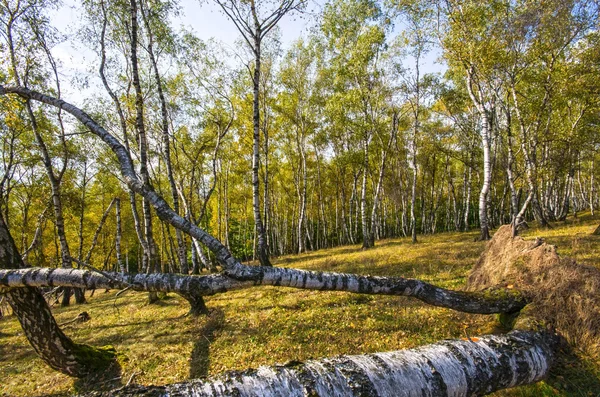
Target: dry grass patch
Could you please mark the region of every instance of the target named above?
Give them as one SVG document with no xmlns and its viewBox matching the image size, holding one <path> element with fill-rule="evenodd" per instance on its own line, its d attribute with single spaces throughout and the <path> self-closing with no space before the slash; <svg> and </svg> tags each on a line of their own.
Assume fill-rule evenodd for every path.
<svg viewBox="0 0 600 397">
<path fill-rule="evenodd" d="M 518 289 L 524 292 L 531 302 L 524 310 L 528 317 L 556 328 L 572 346 L 576 346 L 591 356 L 600 357 L 600 268 L 578 264 L 574 259 L 559 257 L 556 246 L 546 243 L 542 239 L 526 240 L 519 236 L 512 238 L 512 229 L 508 225 L 500 228 L 488 244 L 481 258 L 474 267 L 469 277 L 469 288 L 480 289 L 500 285 Z M 573 242 L 577 241 L 578 236 L 574 236 Z"/>
</svg>

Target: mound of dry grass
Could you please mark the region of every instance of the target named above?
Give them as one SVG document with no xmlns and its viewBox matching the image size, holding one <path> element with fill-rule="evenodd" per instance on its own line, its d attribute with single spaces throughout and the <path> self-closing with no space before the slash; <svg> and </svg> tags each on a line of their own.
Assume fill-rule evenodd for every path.
<svg viewBox="0 0 600 397">
<path fill-rule="evenodd" d="M 532 302 L 526 309 L 528 316 L 554 327 L 573 345 L 596 357 L 600 357 L 600 269 L 579 264 L 569 258 L 562 258 L 558 255 L 556 246 L 550 245 L 538 238 L 532 241 L 525 240 L 521 237 L 512 238 L 510 226 L 503 226 L 496 233 L 482 254 L 479 261 L 471 271 L 468 281 L 469 289 L 474 290 L 501 285 L 510 288 L 517 288 L 523 291 Z"/>
</svg>

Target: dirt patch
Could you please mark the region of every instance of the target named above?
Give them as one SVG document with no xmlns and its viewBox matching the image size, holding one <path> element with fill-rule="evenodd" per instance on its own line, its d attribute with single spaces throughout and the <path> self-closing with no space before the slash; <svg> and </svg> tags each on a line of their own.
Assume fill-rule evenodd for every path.
<svg viewBox="0 0 600 397">
<path fill-rule="evenodd" d="M 556 247 L 548 244 L 538 237 L 531 242 L 520 237 L 511 238 L 511 226 L 503 226 L 494 235 L 469 275 L 468 286 L 469 290 L 478 290 L 494 286 L 501 286 L 520 289 L 532 302 L 526 309 L 529 317 L 554 327 L 573 345 L 596 357 L 600 357 L 600 269 L 579 264 L 569 258 L 562 258 L 558 255 Z"/>
</svg>

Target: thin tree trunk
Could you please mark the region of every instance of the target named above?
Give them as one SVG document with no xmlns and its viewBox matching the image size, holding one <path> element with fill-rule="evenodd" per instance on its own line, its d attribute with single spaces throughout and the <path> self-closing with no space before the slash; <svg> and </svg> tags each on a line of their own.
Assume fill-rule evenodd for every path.
<svg viewBox="0 0 600 397">
<path fill-rule="evenodd" d="M 116 227 L 115 244 L 117 263 L 121 273 L 127 272 L 128 270 L 122 260 L 121 249 L 122 230 L 121 217 L 121 213 L 120 198 L 115 198 Z"/>
<path fill-rule="evenodd" d="M 491 183 L 491 170 L 490 147 L 490 123 L 485 110 L 482 113 L 482 129 L 481 133 L 482 137 L 483 157 L 484 164 L 483 173 L 483 183 L 479 198 L 479 215 L 481 234 L 480 236 L 481 240 L 489 240 L 490 238 L 488 218 L 487 212 L 488 208 L 488 199 Z"/>
<path fill-rule="evenodd" d="M 362 245 L 363 249 L 369 248 L 371 239 L 370 236 L 370 229 L 368 225 L 366 195 L 367 197 L 367 178 L 369 170 L 368 152 L 369 144 L 369 137 L 365 137 L 363 144 L 363 175 L 361 189 L 361 204 L 360 208 L 361 220 L 361 227 L 363 240 Z"/>
<path fill-rule="evenodd" d="M 148 38 L 148 53 L 152 66 L 157 87 L 157 91 L 161 107 L 162 127 L 162 131 L 164 155 L 167 171 L 167 175 L 169 182 L 173 204 L 173 210 L 179 214 L 180 210 L 179 200 L 172 165 L 170 147 L 169 125 L 167 107 L 163 91 L 163 86 L 153 48 L 154 39 L 151 26 L 144 10 L 143 1 L 140 4 L 141 14 L 145 25 Z M 189 270 L 187 259 L 186 245 L 181 230 L 176 229 L 177 251 L 181 274 L 188 274 Z"/>
<path fill-rule="evenodd" d="M 79 232 L 78 230 L 79 238 L 78 252 L 77 256 L 79 260 L 83 260 L 83 253 L 84 235 L 83 230 L 84 224 L 85 206 L 86 190 L 88 181 L 87 176 L 88 167 L 87 166 L 87 159 L 85 159 L 83 164 L 84 170 L 82 183 L 81 206 L 81 210 L 79 216 Z"/>
<path fill-rule="evenodd" d="M 591 166 L 590 173 L 590 196 L 589 200 L 591 215 L 594 216 L 594 212 L 595 208 L 594 204 L 595 196 L 594 174 L 595 162 L 595 154 L 593 151 L 592 156 Z"/>
<path fill-rule="evenodd" d="M 479 199 L 479 204 L 480 240 L 489 240 L 490 238 L 488 217 L 487 213 L 488 209 L 488 197 L 490 189 L 491 179 L 491 159 L 490 155 L 491 135 L 491 126 L 490 111 L 484 106 L 482 95 L 481 88 L 477 96 L 473 88 L 474 71 L 472 67 L 467 70 L 467 86 L 470 97 L 478 112 L 481 119 L 481 141 L 483 152 L 483 181 Z"/>
<path fill-rule="evenodd" d="M 298 186 L 297 190 L 299 202 L 298 235 L 298 253 L 302 253 L 305 249 L 304 244 L 304 236 L 303 231 L 305 227 L 306 198 L 307 188 L 306 154 L 305 149 L 304 133 L 300 132 L 301 136 L 297 136 L 296 142 L 300 156 L 300 165 L 299 170 L 301 173 L 302 180 L 300 183 L 300 174 L 298 178 Z"/>
<path fill-rule="evenodd" d="M 266 241 L 265 231 L 260 210 L 259 170 L 260 162 L 260 108 L 259 99 L 260 83 L 261 61 L 261 45 L 260 34 L 261 36 L 260 26 L 255 18 L 254 46 L 255 66 L 253 76 L 253 145 L 252 168 L 253 202 L 254 217 L 256 229 L 257 247 L 257 254 L 259 261 L 262 266 L 271 266 Z"/>
<path fill-rule="evenodd" d="M 468 170 L 465 181 L 466 185 L 464 188 L 465 195 L 464 198 L 464 206 L 463 204 L 464 210 L 464 232 L 469 231 L 470 225 L 469 226 L 470 204 L 471 200 L 472 182 L 472 168 L 470 163 L 468 166 Z M 473 158 L 471 153 L 470 160 Z"/>
<path fill-rule="evenodd" d="M 509 108 L 506 112 L 507 122 L 507 147 L 508 153 L 506 170 L 510 192 L 511 214 L 511 220 L 516 223 L 520 223 L 520 219 L 517 219 L 518 207 L 517 195 L 517 191 L 514 183 L 515 179 L 513 172 L 514 159 L 513 148 L 512 128 L 511 117 L 511 113 Z"/>
<path fill-rule="evenodd" d="M 138 69 L 137 46 L 138 21 L 137 20 L 137 0 L 130 0 L 131 34 L 131 55 L 130 53 L 133 80 L 132 82 L 135 89 L 135 102 L 136 116 L 135 123 L 139 141 L 140 161 L 140 172 L 144 186 L 151 186 L 148 168 L 148 146 L 144 120 L 144 111 L 143 94 L 141 88 Z M 144 218 L 144 228 L 145 238 L 149 251 L 147 272 L 152 273 L 158 271 L 156 244 L 154 240 L 151 209 L 150 203 L 148 199 L 144 197 L 142 204 L 142 210 Z M 158 299 L 155 293 L 149 293 L 149 302 L 153 303 Z"/>
</svg>

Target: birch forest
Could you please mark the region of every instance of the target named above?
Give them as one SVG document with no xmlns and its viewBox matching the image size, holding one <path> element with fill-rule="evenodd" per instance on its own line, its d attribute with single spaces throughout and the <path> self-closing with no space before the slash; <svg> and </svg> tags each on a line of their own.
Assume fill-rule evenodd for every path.
<svg viewBox="0 0 600 397">
<path fill-rule="evenodd" d="M 477 278 L 486 292 L 466 292 L 436 286 L 437 281 L 343 274 L 279 267 L 281 258 L 350 246 L 366 252 L 394 239 L 406 239 L 408 251 L 439 234 L 485 243 L 501 225 L 510 225 L 511 239 L 534 224 L 540 236 L 584 215 L 595 219 L 600 208 L 600 4 L 594 0 L 320 0 L 204 0 L 198 9 L 215 8 L 227 21 L 221 30 L 235 33 L 235 46 L 225 44 L 218 35 L 206 38 L 182 22 L 184 5 L 175 0 L 82 0 L 64 4 L 59 0 L 2 0 L 0 6 L 0 293 L 13 308 L 0 305 L 0 314 L 16 314 L 37 354 L 53 368 L 76 378 L 90 373 L 78 356 L 82 348 L 63 335 L 35 286 L 64 307 L 85 303 L 92 288 L 143 291 L 149 303 L 159 302 L 161 293 L 174 293 L 188 301 L 195 316 L 210 313 L 202 297 L 259 285 L 412 297 L 431 305 L 471 313 L 515 313 L 534 300 L 527 287 L 509 279 Z M 478 395 L 543 379 L 554 356 L 557 335 L 522 326 L 508 335 L 482 338 L 500 364 L 491 371 L 499 377 L 464 389 L 451 383 L 450 363 L 436 367 L 446 384 L 438 387 L 435 379 L 404 373 L 404 381 L 393 377 L 417 356 L 351 356 L 352 368 L 368 369 L 389 358 L 385 385 L 375 384 L 373 394 L 339 384 L 323 371 L 343 371 L 347 362 L 308 361 L 301 367 L 276 367 L 228 382 L 220 389 L 216 380 L 170 386 L 156 395 L 318 395 L 398 395 L 401 383 L 422 390 L 409 395 Z M 470 352 L 470 336 L 454 345 L 432 345 L 419 353 L 434 366 L 446 350 L 485 359 L 482 351 Z M 35 317 L 39 327 L 58 331 L 36 347 L 36 331 L 27 331 L 22 319 Z M 71 65 L 56 49 L 65 44 L 85 55 L 83 65 Z M 289 21 L 303 21 L 304 32 L 294 40 L 283 40 Z M 78 19 L 68 27 L 57 23 L 55 16 L 67 7 Z M 269 378 L 291 389 L 260 386 L 260 392 L 247 391 Z M 151 393 L 151 389 L 130 389 L 122 395 Z M 62 359 L 53 352 L 55 348 L 71 353 Z M 308 390 L 303 375 L 316 379 Z M 502 349 L 512 343 L 516 352 Z"/>
<path fill-rule="evenodd" d="M 220 3 L 241 32 L 239 49 L 221 47 L 217 38 L 201 38 L 175 27 L 178 8 L 175 2 L 139 3 L 134 43 L 128 2 L 84 2 L 79 6 L 83 25 L 70 38 L 43 16 L 53 2 L 19 2 L 3 4 L 2 81 L 61 96 L 61 65 L 53 58 L 52 47 L 63 40 L 77 40 L 95 53 L 87 75 L 74 76 L 80 84 L 94 84 L 93 96 L 84 99 L 85 109 L 125 144 L 144 178 L 165 197 L 176 212 L 213 234 L 241 260 L 258 260 L 261 249 L 274 256 L 348 244 L 375 245 L 378 239 L 410 235 L 415 243 L 422 234 L 480 229 L 482 239 L 489 239 L 489 229 L 505 223 L 535 220 L 544 224 L 598 206 L 598 95 L 597 85 L 599 56 L 596 11 L 591 2 L 497 2 L 451 3 L 403 2 L 391 5 L 368 1 L 334 1 L 324 5 L 310 34 L 281 50 L 276 22 L 284 13 L 303 15 L 304 2 L 285 3 L 286 8 L 255 10 L 264 31 L 255 33 L 252 10 L 244 4 Z M 145 271 L 150 267 L 167 272 L 210 269 L 214 258 L 204 247 L 156 218 L 145 201 L 129 194 L 107 149 L 65 113 L 10 98 L 3 99 L 1 201 L 4 216 L 29 264 L 71 267 L 70 255 L 102 267 L 126 261 L 130 271 Z M 423 60 L 433 58 L 441 72 L 423 72 Z"/>
</svg>

